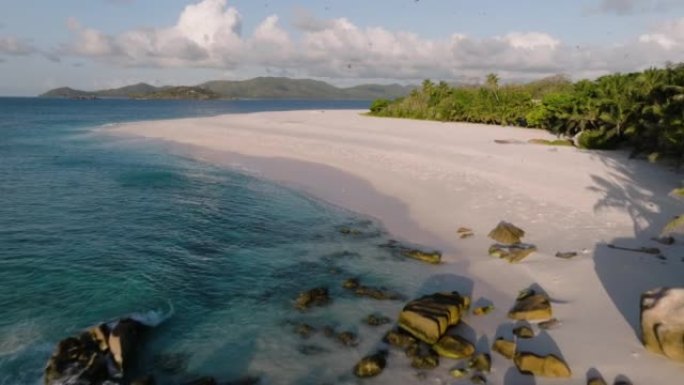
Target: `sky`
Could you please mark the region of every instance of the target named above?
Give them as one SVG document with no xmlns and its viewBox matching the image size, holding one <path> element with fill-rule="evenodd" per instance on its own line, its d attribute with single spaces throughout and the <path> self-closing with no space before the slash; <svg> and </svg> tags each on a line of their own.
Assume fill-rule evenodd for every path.
<svg viewBox="0 0 684 385">
<path fill-rule="evenodd" d="M 87 90 L 117 87 L 142 82 L 158 85 L 194 85 L 210 80 L 237 80 L 260 76 L 282 76 L 320 79 L 343 87 L 363 83 L 389 83 L 416 84 L 427 78 L 457 82 L 475 82 L 494 71 L 504 81 L 524 81 L 562 73 L 575 79 L 592 78 L 611 72 L 627 72 L 684 61 L 684 0 L 294 0 L 0 0 L 0 95 L 32 96 L 62 85 Z"/>
</svg>

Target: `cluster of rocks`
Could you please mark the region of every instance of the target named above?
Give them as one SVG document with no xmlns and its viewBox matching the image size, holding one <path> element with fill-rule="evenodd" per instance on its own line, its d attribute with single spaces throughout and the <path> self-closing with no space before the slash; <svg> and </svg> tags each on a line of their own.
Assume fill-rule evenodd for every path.
<svg viewBox="0 0 684 385">
<path fill-rule="evenodd" d="M 506 260 L 511 263 L 518 263 L 537 250 L 536 246 L 529 244 L 522 243 L 521 240 L 525 235 L 525 231 L 510 223 L 502 221 L 487 235 L 498 243 L 492 245 L 489 249 L 489 255 Z"/>
<path fill-rule="evenodd" d="M 65 338 L 59 342 L 49 359 L 45 367 L 43 380 L 45 385 L 89 385 L 93 384 L 114 385 L 157 385 L 156 379 L 151 375 L 137 375 L 144 369 L 135 367 L 136 358 L 146 334 L 150 331 L 151 327 L 133 318 L 127 317 L 112 322 L 99 324 L 84 331 L 78 335 Z M 225 385 L 256 385 L 262 380 L 257 377 L 246 377 L 235 381 L 221 383 Z M 203 377 L 184 383 L 182 385 L 216 385 L 220 384 L 212 377 Z"/>
<path fill-rule="evenodd" d="M 148 327 L 130 318 L 125 318 L 108 324 L 102 323 L 83 332 L 79 336 L 69 337 L 60 341 L 49 359 L 44 371 L 44 381 L 46 385 L 57 384 L 89 384 L 102 383 L 108 381 L 113 384 L 118 384 L 129 376 L 128 369 L 132 362 L 142 335 Z"/>
</svg>

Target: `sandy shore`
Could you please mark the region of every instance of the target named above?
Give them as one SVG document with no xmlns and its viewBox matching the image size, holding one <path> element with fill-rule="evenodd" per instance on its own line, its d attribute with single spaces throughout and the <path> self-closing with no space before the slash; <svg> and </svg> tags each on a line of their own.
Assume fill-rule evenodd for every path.
<svg viewBox="0 0 684 385">
<path fill-rule="evenodd" d="M 173 150 L 210 162 L 227 165 L 299 188 L 324 200 L 380 219 L 391 233 L 402 239 L 439 248 L 445 252 L 444 270 L 474 280 L 474 300 L 483 297 L 493 301 L 498 310 L 471 325 L 479 335 L 486 335 L 491 340 L 511 327 L 505 316 L 519 290 L 537 284 L 554 299 L 554 311 L 562 326 L 521 345 L 521 349 L 563 355 L 575 374 L 571 383 L 585 384 L 587 372 L 595 368 L 610 382 L 620 375 L 636 384 L 677 384 L 684 375 L 684 366 L 645 352 L 638 338 L 639 294 L 657 286 L 684 286 L 684 249 L 680 246 L 662 246 L 650 240 L 672 216 L 684 213 L 684 204 L 667 195 L 684 177 L 664 168 L 628 158 L 617 152 L 585 152 L 578 149 L 528 144 L 530 138 L 553 138 L 543 131 L 503 127 L 362 117 L 359 111 L 302 111 L 228 115 L 218 117 L 137 123 L 108 128 L 108 132 L 163 140 L 185 146 Z M 514 266 L 486 255 L 491 242 L 485 234 L 501 220 L 512 222 L 528 231 L 525 241 L 536 244 L 540 251 Z M 495 371 L 492 383 L 522 384 L 547 383 L 538 379 L 510 376 L 510 363 L 495 354 Z M 611 249 L 605 245 L 660 247 L 667 260 L 663 261 L 654 256 Z M 476 237 L 461 241 L 455 233 L 461 225 L 475 229 Z M 557 251 L 580 251 L 580 255 L 570 261 L 553 257 Z M 494 140 L 509 140 L 510 144 L 499 144 Z"/>
</svg>

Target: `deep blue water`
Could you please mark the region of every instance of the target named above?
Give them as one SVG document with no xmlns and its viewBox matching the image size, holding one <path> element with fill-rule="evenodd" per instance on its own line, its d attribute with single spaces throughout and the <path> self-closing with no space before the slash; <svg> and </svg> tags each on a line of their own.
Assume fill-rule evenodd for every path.
<svg viewBox="0 0 684 385">
<path fill-rule="evenodd" d="M 402 304 L 355 299 L 340 290 L 341 280 L 358 275 L 370 283 L 400 289 L 410 295 L 424 279 L 413 271 L 411 278 L 402 273 L 411 262 L 398 259 L 379 246 L 388 239 L 378 224 L 359 215 L 314 200 L 292 190 L 229 170 L 167 154 L 152 144 L 137 144 L 99 134 L 93 128 L 115 122 L 273 110 L 339 108 L 366 108 L 368 102 L 254 101 L 219 101 L 215 102 L 106 100 L 84 101 L 0 97 L 0 385 L 40 384 L 43 367 L 57 341 L 99 322 L 137 312 L 156 310 L 174 315 L 149 335 L 140 364 L 168 384 L 199 375 L 213 375 L 225 381 L 248 375 L 262 376 L 271 383 L 314 383 L 345 381 L 355 360 L 378 341 L 380 331 L 365 330 L 358 320 L 369 312 L 380 311 L 392 316 Z M 325 323 L 358 332 L 363 341 L 358 348 L 341 348 L 323 339 L 308 341 L 324 350 L 314 358 L 300 354 L 302 341 L 292 334 L 286 321 L 304 318 L 311 323 Z M 292 309 L 292 300 L 300 291 L 317 285 L 329 285 L 336 299 L 333 306 L 302 315 Z M 364 236 L 342 235 L 339 230 L 345 225 L 363 230 Z"/>
</svg>

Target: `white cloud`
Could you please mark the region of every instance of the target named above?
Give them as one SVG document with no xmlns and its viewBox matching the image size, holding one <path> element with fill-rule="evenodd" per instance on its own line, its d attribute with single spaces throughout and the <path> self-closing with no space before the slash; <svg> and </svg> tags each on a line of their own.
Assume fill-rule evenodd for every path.
<svg viewBox="0 0 684 385">
<path fill-rule="evenodd" d="M 62 52 L 77 56 L 89 57 L 125 66 L 188 67 L 221 69 L 233 73 L 260 71 L 298 76 L 325 77 L 344 79 L 400 79 L 413 80 L 426 78 L 451 79 L 478 77 L 493 71 L 505 78 L 529 78 L 565 72 L 580 77 L 615 71 L 631 71 L 671 61 L 684 60 L 684 49 L 674 49 L 684 46 L 684 19 L 664 25 L 629 42 L 613 46 L 574 47 L 568 45 L 545 32 L 519 31 L 487 38 L 478 38 L 456 33 L 445 39 L 428 39 L 410 32 L 392 31 L 379 27 L 359 27 L 348 19 L 319 20 L 304 11 L 295 14 L 295 25 L 299 33 L 291 34 L 281 27 L 279 18 L 274 15 L 264 19 L 248 37 L 242 33 L 242 15 L 225 0 L 203 0 L 185 8 L 174 26 L 133 30 L 117 35 L 109 35 L 95 29 L 84 27 L 74 20 L 67 22 L 74 35 L 74 40 L 62 48 Z"/>
<path fill-rule="evenodd" d="M 32 54 L 37 51 L 33 45 L 26 41 L 14 37 L 4 36 L 6 37 L 0 36 L 0 54 L 12 55 L 17 56 L 23 56 Z"/>
</svg>

